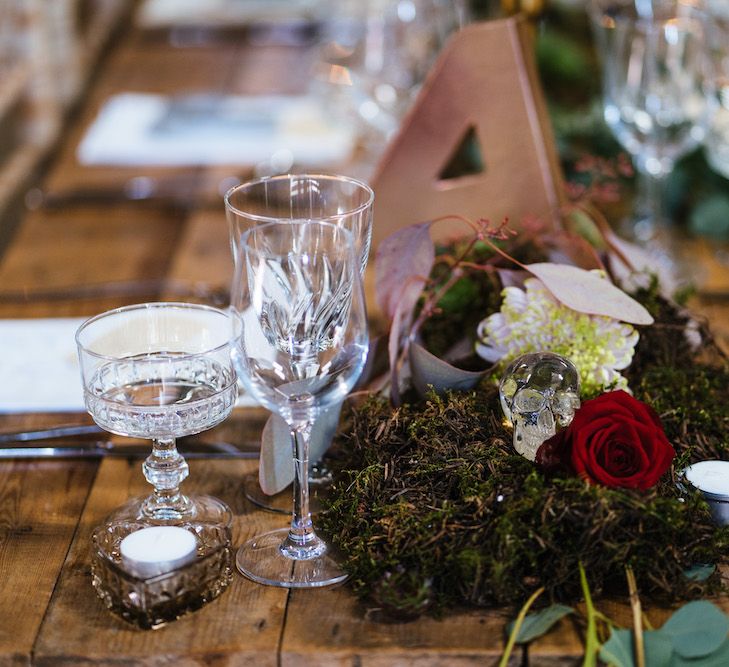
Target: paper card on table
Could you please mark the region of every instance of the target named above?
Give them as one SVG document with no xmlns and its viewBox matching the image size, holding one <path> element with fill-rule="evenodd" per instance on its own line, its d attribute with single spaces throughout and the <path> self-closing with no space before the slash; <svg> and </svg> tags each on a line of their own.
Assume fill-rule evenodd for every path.
<svg viewBox="0 0 729 667">
<path fill-rule="evenodd" d="M 82 387 L 75 340 L 76 331 L 85 318 L 47 318 L 43 319 L 0 319 L 0 348 L 4 357 L 0 369 L 0 413 L 37 412 L 85 412 Z M 236 406 L 249 407 L 258 404 L 242 391 Z"/>
<path fill-rule="evenodd" d="M 507 215 L 515 228 L 524 217 L 537 217 L 553 222 L 561 199 L 561 175 L 552 133 L 534 65 L 531 42 L 525 22 L 517 17 L 468 26 L 452 37 L 430 73 L 416 101 L 378 166 L 373 181 L 377 204 L 372 242 L 377 243 L 398 228 L 451 214 L 488 219 L 497 224 Z M 449 237 L 467 230 L 455 223 L 433 225 L 435 238 Z"/>
<path fill-rule="evenodd" d="M 105 104 L 79 144 L 76 158 L 84 165 L 113 165 L 128 166 L 145 165 L 170 166 L 231 164 L 251 166 L 268 161 L 279 170 L 286 170 L 294 164 L 321 166 L 336 164 L 349 158 L 354 146 L 354 129 L 347 126 L 330 122 L 321 102 L 309 96 L 230 96 L 206 94 L 177 97 L 128 92 L 112 96 Z"/>
<path fill-rule="evenodd" d="M 72 412 L 84 410 L 83 396 L 75 342 L 75 332 L 84 319 L 77 318 L 55 318 L 51 319 L 0 320 L 0 348 L 3 352 L 2 373 L 0 379 L 0 412 L 48 412 L 65 411 Z"/>
<path fill-rule="evenodd" d="M 162 29 L 177 26 L 205 27 L 216 26 L 228 28 L 259 23 L 305 21 L 320 18 L 322 4 L 315 0 L 245 0 L 241 1 L 219 0 L 146 0 L 140 5 L 135 18 L 136 22 L 142 29 Z"/>
</svg>

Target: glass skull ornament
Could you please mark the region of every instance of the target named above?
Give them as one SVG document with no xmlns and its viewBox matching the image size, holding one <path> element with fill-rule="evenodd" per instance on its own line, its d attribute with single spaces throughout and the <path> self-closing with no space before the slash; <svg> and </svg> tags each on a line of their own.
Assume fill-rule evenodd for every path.
<svg viewBox="0 0 729 667">
<path fill-rule="evenodd" d="M 517 452 L 533 462 L 537 450 L 544 441 L 555 434 L 558 426 L 563 428 L 570 424 L 576 411 L 580 406 L 579 391 L 579 374 L 573 363 L 560 355 L 548 352 L 541 352 L 522 355 L 514 360 L 506 369 L 499 385 L 499 392 L 502 410 L 514 429 L 513 445 Z"/>
</svg>

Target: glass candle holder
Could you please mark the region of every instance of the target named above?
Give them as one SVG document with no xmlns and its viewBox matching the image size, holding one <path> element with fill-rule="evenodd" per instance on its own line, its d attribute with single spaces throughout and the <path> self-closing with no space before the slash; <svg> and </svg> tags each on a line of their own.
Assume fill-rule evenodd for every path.
<svg viewBox="0 0 729 667">
<path fill-rule="evenodd" d="M 93 587 L 107 608 L 122 619 L 142 629 L 157 629 L 217 598 L 226 588 L 232 577 L 231 524 L 183 524 L 174 528 L 187 531 L 195 537 L 195 552 L 191 558 L 183 558 L 179 562 L 167 561 L 157 568 L 155 563 L 136 552 L 136 559 L 131 560 L 122 553 L 122 542 L 127 538 L 151 527 L 149 523 L 118 522 L 104 524 L 95 529 L 92 538 L 91 570 Z M 168 563 L 173 563 L 173 568 L 156 574 Z M 155 526 L 150 530 L 173 528 Z"/>
</svg>

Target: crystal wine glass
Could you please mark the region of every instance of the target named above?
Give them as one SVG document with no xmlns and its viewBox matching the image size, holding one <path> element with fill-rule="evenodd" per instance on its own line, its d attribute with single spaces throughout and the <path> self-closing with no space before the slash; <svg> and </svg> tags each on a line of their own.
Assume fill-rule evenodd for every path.
<svg viewBox="0 0 729 667">
<path fill-rule="evenodd" d="M 244 386 L 262 405 L 280 415 L 288 425 L 292 442 L 294 469 L 294 510 L 290 527 L 266 533 L 248 540 L 237 552 L 237 569 L 259 583 L 293 588 L 318 587 L 343 581 L 346 577 L 328 551 L 327 545 L 314 531 L 309 506 L 308 461 L 311 430 L 320 412 L 344 400 L 363 370 L 368 350 L 368 333 L 363 290 L 360 276 L 361 258 L 355 252 L 353 236 L 345 229 L 326 222 L 280 222 L 256 226 L 245 232 L 236 244 L 236 271 L 231 292 L 233 332 L 232 354 L 236 370 Z"/>
<path fill-rule="evenodd" d="M 327 99 L 330 113 L 338 114 L 340 122 L 354 124 L 359 136 L 357 167 L 362 174 L 372 172 L 387 142 L 397 130 L 439 53 L 449 36 L 468 21 L 468 2 L 460 0 L 340 0 L 333 7 L 323 28 L 319 59 L 312 82 L 313 92 Z"/>
<path fill-rule="evenodd" d="M 160 302 L 123 307 L 94 317 L 81 324 L 76 336 L 86 408 L 98 425 L 115 434 L 152 440 L 152 452 L 143 465 L 144 476 L 155 489 L 150 496 L 132 501 L 114 514 L 117 521 L 148 521 L 154 523 L 204 522 L 230 524 L 230 508 L 212 496 L 187 496 L 178 487 L 188 475 L 188 465 L 176 449 L 176 438 L 197 433 L 216 426 L 230 414 L 237 397 L 236 377 L 230 358 L 230 320 L 227 312 L 203 305 Z"/>
<path fill-rule="evenodd" d="M 602 61 L 604 117 L 616 138 L 632 156 L 638 173 L 638 194 L 629 232 L 636 240 L 646 242 L 665 232 L 665 220 L 662 211 L 662 189 L 677 160 L 703 142 L 713 111 L 713 79 L 707 44 L 708 23 L 705 15 L 685 0 L 591 0 L 590 11 L 598 53 Z"/>
<path fill-rule="evenodd" d="M 374 193 L 366 183 L 349 177 L 334 175 L 301 174 L 266 177 L 233 187 L 225 194 L 225 205 L 234 259 L 236 263 L 242 260 L 235 248 L 243 233 L 254 226 L 266 223 L 285 221 L 325 221 L 342 227 L 352 233 L 362 275 L 366 267 L 369 253 L 372 230 Z M 249 500 L 261 508 L 286 514 L 290 513 L 290 496 L 284 492 L 271 496 L 264 494 L 256 476 L 249 476 L 244 481 L 244 493 Z M 317 493 L 325 489 L 331 476 L 325 466 L 316 461 L 311 469 L 309 481 L 314 491 L 312 499 L 315 506 Z"/>
</svg>

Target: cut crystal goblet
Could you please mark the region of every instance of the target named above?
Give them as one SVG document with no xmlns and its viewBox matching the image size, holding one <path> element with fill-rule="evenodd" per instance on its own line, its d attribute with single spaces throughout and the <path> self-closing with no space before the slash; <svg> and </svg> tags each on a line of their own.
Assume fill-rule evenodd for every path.
<svg viewBox="0 0 729 667">
<path fill-rule="evenodd" d="M 176 438 L 194 434 L 214 427 L 228 416 L 236 402 L 237 390 L 235 373 L 230 360 L 228 312 L 197 304 L 162 302 L 128 306 L 104 313 L 84 322 L 77 332 L 76 337 L 86 408 L 98 425 L 115 434 L 152 440 L 152 452 L 142 466 L 145 478 L 155 489 L 148 497 L 135 499 L 117 511 L 113 520 L 120 521 L 160 523 L 209 523 L 229 525 L 232 517 L 229 508 L 217 498 L 203 495 L 192 496 L 181 493 L 179 486 L 188 475 L 188 465 L 176 449 Z"/>
</svg>

